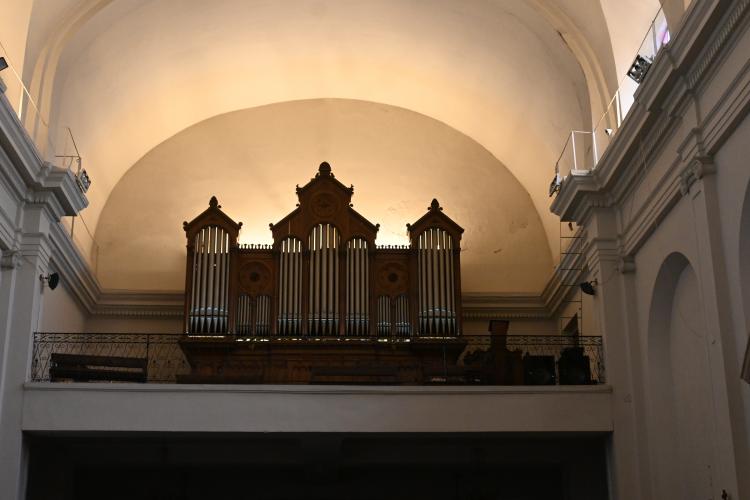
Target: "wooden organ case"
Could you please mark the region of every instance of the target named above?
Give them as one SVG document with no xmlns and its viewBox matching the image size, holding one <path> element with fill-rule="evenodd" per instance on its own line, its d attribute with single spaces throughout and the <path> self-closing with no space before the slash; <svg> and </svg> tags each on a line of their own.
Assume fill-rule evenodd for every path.
<svg viewBox="0 0 750 500">
<path fill-rule="evenodd" d="M 409 246 L 375 246 L 379 226 L 368 221 L 352 208 L 353 187 L 346 187 L 334 177 L 328 164 L 323 162 L 314 178 L 303 187 L 297 187 L 298 207 L 271 227 L 273 245 L 238 245 L 240 225 L 225 214 L 213 196 L 208 209 L 184 226 L 187 239 L 184 334 L 180 344 L 191 367 L 191 373 L 182 377 L 183 382 L 298 383 L 423 383 L 445 374 L 463 350 L 460 266 L 460 242 L 463 229 L 442 212 L 437 200 L 433 200 L 426 214 L 408 226 Z"/>
</svg>

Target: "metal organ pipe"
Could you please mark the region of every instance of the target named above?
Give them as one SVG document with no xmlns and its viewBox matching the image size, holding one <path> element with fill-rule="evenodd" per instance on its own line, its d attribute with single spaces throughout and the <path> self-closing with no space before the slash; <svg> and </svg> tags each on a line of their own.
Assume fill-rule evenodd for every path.
<svg viewBox="0 0 750 500">
<path fill-rule="evenodd" d="M 192 285 L 190 311 L 190 333 L 227 333 L 228 321 L 228 292 L 230 249 L 229 244 L 229 234 L 224 230 L 216 226 L 208 226 L 200 230 L 195 236 L 194 245 Z"/>
<path fill-rule="evenodd" d="M 236 321 L 237 334 L 243 336 L 251 335 L 251 298 L 245 294 L 241 294 L 238 299 L 237 308 L 237 323 Z"/>
<path fill-rule="evenodd" d="M 198 303 L 200 281 L 199 280 L 199 253 L 201 233 L 200 231 L 196 236 L 194 241 L 193 252 L 192 281 L 189 311 L 188 333 L 196 331 L 198 328 L 198 318 L 195 309 Z"/>
<path fill-rule="evenodd" d="M 279 335 L 291 335 L 299 333 L 299 323 L 301 312 L 301 264 L 302 254 L 301 241 L 293 237 L 288 237 L 281 243 L 280 272 L 280 281 L 278 331 Z M 269 312 L 269 324 L 270 322 L 270 310 Z"/>
<path fill-rule="evenodd" d="M 411 333 L 409 315 L 409 303 L 408 296 L 402 295 L 395 299 L 395 308 L 396 312 L 395 323 L 395 334 L 398 336 L 409 336 Z"/>
<path fill-rule="evenodd" d="M 210 227 L 208 233 L 208 242 L 209 246 L 207 254 L 207 282 L 206 286 L 207 296 L 208 328 L 208 332 L 212 333 L 216 331 L 215 304 L 215 286 L 216 264 L 215 260 L 216 246 L 216 236 L 214 228 Z"/>
<path fill-rule="evenodd" d="M 263 295 L 256 298 L 256 306 L 255 335 L 268 335 L 270 332 L 270 321 L 271 297 Z"/>
<path fill-rule="evenodd" d="M 339 238 L 338 231 L 332 224 L 319 224 L 313 228 L 309 238 L 310 258 L 309 318 L 308 329 L 310 336 L 333 335 L 338 332 L 338 307 L 339 285 L 338 280 Z"/>
<path fill-rule="evenodd" d="M 378 299 L 378 317 L 377 330 L 379 336 L 390 336 L 391 323 L 390 316 L 390 298 L 387 296 L 380 296 Z"/>
<path fill-rule="evenodd" d="M 347 312 L 347 326 L 346 331 L 347 335 L 368 335 L 369 303 L 369 267 L 367 241 L 361 238 L 354 238 L 347 243 L 346 262 L 347 280 L 346 278 L 347 290 L 346 302 Z"/>
<path fill-rule="evenodd" d="M 456 335 L 455 304 L 453 266 L 453 243 L 451 235 L 441 228 L 431 228 L 424 231 L 418 238 L 419 306 L 419 321 L 420 335 Z"/>
</svg>

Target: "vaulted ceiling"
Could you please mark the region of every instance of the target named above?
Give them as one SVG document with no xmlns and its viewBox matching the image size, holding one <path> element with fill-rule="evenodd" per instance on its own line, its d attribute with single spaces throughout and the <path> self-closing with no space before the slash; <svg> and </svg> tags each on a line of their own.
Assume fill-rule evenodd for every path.
<svg viewBox="0 0 750 500">
<path fill-rule="evenodd" d="M 376 212 L 365 214 L 383 226 L 383 234 L 398 234 L 409 219 L 403 211 L 377 213 L 377 206 L 425 207 L 435 195 L 449 211 L 468 214 L 462 225 L 470 228 L 480 213 L 499 225 L 483 234 L 467 235 L 470 245 L 488 254 L 487 267 L 502 277 L 513 261 L 493 259 L 491 251 L 517 244 L 518 255 L 534 254 L 527 264 L 551 272 L 558 245 L 558 222 L 548 211 L 547 188 L 559 153 L 570 129 L 589 129 L 616 87 L 659 5 L 656 0 L 301 0 L 290 1 L 250 0 L 55 0 L 26 0 L 30 4 L 23 64 L 24 79 L 52 125 L 70 127 L 93 183 L 84 217 L 99 241 L 102 285 L 121 288 L 174 288 L 180 272 L 159 282 L 130 279 L 125 271 L 133 253 L 163 242 L 161 224 L 141 227 L 142 246 L 125 253 L 112 251 L 136 234 L 115 227 L 129 211 L 145 221 L 169 213 L 181 220 L 193 216 L 213 193 L 238 201 L 234 214 L 238 219 L 277 220 L 289 210 L 290 196 L 294 183 L 305 183 L 323 159 L 356 177 L 341 179 L 358 187 L 356 198 Z M 513 242 L 518 220 L 501 196 L 521 202 L 532 236 Z M 525 288 L 516 280 L 487 282 L 478 273 L 474 288 L 483 291 L 510 291 Z M 262 196 L 254 206 L 239 202 L 243 186 L 263 184 Z M 201 146 L 195 130 L 221 131 L 232 140 Z M 392 126 L 373 137 L 388 111 L 402 117 L 412 128 Z M 236 182 L 200 184 L 208 176 L 227 180 L 231 171 Z M 144 193 L 159 198 L 159 212 L 152 212 Z M 300 114 L 309 130 L 299 128 L 290 109 Z M 363 136 L 361 156 L 344 142 L 356 143 Z M 263 120 L 281 137 L 264 135 Z M 280 115 L 268 115 L 268 105 L 279 105 Z M 190 143 L 199 157 L 184 157 Z M 181 149 L 173 147 L 187 136 L 192 140 Z M 544 282 L 536 277 L 530 287 L 539 290 Z M 394 182 L 413 187 L 409 190 L 391 188 Z M 440 140 L 462 146 L 446 150 Z M 176 240 L 172 249 L 184 248 L 176 230 Z M 221 118 L 245 110 L 240 119 Z M 240 170 L 229 162 L 244 162 Z"/>
</svg>

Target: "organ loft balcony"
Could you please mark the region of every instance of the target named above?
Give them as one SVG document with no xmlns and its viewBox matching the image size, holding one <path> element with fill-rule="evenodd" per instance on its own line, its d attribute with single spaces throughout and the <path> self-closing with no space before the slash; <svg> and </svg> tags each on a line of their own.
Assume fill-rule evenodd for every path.
<svg viewBox="0 0 750 500">
<path fill-rule="evenodd" d="M 461 238 L 463 231 L 434 198 L 424 214 L 407 226 L 408 246 L 378 246 L 376 242 L 379 227 L 354 210 L 351 202 L 354 190 L 338 181 L 325 161 L 311 180 L 297 189 L 298 207 L 270 227 L 273 245 L 238 244 L 241 225 L 224 212 L 215 196 L 210 199 L 208 208 L 183 225 L 187 242 L 183 332 L 176 334 L 71 334 L 42 332 L 35 334 L 31 380 L 39 382 L 148 382 L 190 384 L 267 384 L 511 386 L 597 385 L 605 382 L 601 337 L 570 335 L 508 335 L 508 321 L 492 320 L 488 333 L 467 335 L 463 332 L 461 284 Z"/>
<path fill-rule="evenodd" d="M 241 225 L 224 212 L 214 196 L 205 210 L 183 226 L 186 237 L 186 270 L 183 331 L 170 334 L 130 333 L 70 333 L 38 332 L 34 335 L 30 381 L 25 384 L 23 426 L 25 432 L 222 432 L 569 432 L 604 433 L 612 431 L 610 387 L 606 385 L 601 337 L 574 335 L 508 335 L 509 321 L 493 320 L 482 334 L 465 334 L 462 318 L 461 273 L 461 228 L 435 200 L 415 222 L 407 224 L 408 246 L 377 246 L 378 227 L 354 210 L 351 200 L 354 191 L 337 180 L 325 162 L 312 180 L 297 190 L 298 207 L 270 227 L 273 245 L 238 244 Z"/>
</svg>

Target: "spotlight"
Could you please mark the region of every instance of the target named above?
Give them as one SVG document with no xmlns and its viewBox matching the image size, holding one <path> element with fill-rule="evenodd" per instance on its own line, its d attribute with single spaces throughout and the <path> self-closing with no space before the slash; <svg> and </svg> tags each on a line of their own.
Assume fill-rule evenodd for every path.
<svg viewBox="0 0 750 500">
<path fill-rule="evenodd" d="M 40 275 L 40 280 L 43 282 L 47 282 L 47 286 L 52 290 L 53 290 L 58 286 L 60 279 L 59 273 L 51 273 L 46 276 L 44 275 Z"/>
<path fill-rule="evenodd" d="M 5 58 L 4 57 L 0 57 L 0 71 L 4 70 L 4 69 L 8 68 L 8 64 Z"/>
<path fill-rule="evenodd" d="M 653 61 L 639 54 L 637 55 L 628 72 L 627 71 L 627 76 L 629 77 L 638 84 L 642 83 L 645 78 L 647 73 Z"/>
<path fill-rule="evenodd" d="M 597 280 L 590 281 L 584 282 L 579 284 L 581 291 L 585 294 L 593 296 L 597 294 L 595 288 L 598 284 Z"/>
<path fill-rule="evenodd" d="M 611 137 L 613 135 L 614 131 L 612 128 L 605 128 L 604 131 L 607 136 Z"/>
<path fill-rule="evenodd" d="M 80 190 L 85 194 L 88 190 L 91 184 L 91 180 L 87 173 L 85 169 L 81 169 L 79 173 L 78 173 L 76 177 Z"/>
</svg>

